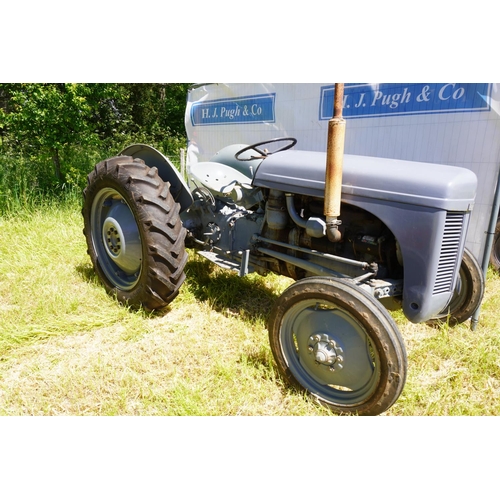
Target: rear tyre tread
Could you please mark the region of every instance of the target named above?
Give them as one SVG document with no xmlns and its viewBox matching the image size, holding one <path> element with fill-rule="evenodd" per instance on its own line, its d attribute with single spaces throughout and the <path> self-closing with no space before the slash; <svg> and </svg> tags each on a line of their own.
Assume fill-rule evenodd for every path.
<svg viewBox="0 0 500 500">
<path fill-rule="evenodd" d="M 117 296 L 120 301 L 136 307 L 141 306 L 149 310 L 163 308 L 176 297 L 185 278 L 184 269 L 188 257 L 184 243 L 186 231 L 182 224 L 179 213 L 179 204 L 175 202 L 169 190 L 170 184 L 163 181 L 159 176 L 156 167 L 150 168 L 142 160 L 124 156 L 119 156 L 107 159 L 97 164 L 88 176 L 87 185 L 83 192 L 84 204 L 82 211 L 84 219 L 84 231 L 87 241 L 88 251 L 95 269 L 108 292 Z M 136 286 L 131 290 L 120 290 L 106 274 L 100 264 L 100 259 L 107 259 L 106 255 L 97 255 L 92 240 L 92 229 L 90 225 L 92 203 L 99 191 L 110 187 L 119 192 L 131 209 L 138 227 L 143 247 L 143 270 Z"/>
</svg>

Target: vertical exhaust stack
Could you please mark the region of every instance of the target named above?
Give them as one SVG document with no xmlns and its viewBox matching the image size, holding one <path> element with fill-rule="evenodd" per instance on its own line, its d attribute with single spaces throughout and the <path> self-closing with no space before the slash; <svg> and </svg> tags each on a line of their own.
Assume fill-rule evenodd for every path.
<svg viewBox="0 0 500 500">
<path fill-rule="evenodd" d="M 340 212 L 343 162 L 345 135 L 345 121 L 342 116 L 342 112 L 344 91 L 344 84 L 335 83 L 334 110 L 333 116 L 328 125 L 327 155 L 326 166 L 325 189 L 324 214 L 326 217 L 326 232 L 328 239 L 332 242 L 338 242 L 341 238 L 341 234 L 338 228 L 342 221 L 338 219 Z"/>
</svg>

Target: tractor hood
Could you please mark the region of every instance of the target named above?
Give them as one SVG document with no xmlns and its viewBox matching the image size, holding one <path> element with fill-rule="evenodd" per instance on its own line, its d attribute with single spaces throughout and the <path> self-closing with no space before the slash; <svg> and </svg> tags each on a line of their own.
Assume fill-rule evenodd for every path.
<svg viewBox="0 0 500 500">
<path fill-rule="evenodd" d="M 468 169 L 444 165 L 383 158 L 349 155 L 345 154 L 343 163 L 342 195 L 375 199 L 435 208 L 450 211 L 471 211 L 475 196 L 477 183 L 476 175 Z M 326 153 L 295 150 L 290 150 L 274 154 L 263 160 L 258 168 L 253 181 L 254 186 L 323 198 L 325 190 Z"/>
</svg>

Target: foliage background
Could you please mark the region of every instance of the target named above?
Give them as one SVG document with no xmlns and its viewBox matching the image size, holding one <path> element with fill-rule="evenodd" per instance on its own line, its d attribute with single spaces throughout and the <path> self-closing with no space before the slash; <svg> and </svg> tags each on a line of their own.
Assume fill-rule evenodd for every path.
<svg viewBox="0 0 500 500">
<path fill-rule="evenodd" d="M 156 147 L 176 163 L 180 149 L 186 145 L 184 122 L 184 112 L 189 83 L 0 83 L 0 190 L 0 213 L 46 198 L 59 198 L 73 191 L 81 191 L 86 182 L 86 176 L 95 163 L 106 157 L 113 156 L 130 143 L 143 142 Z"/>
</svg>

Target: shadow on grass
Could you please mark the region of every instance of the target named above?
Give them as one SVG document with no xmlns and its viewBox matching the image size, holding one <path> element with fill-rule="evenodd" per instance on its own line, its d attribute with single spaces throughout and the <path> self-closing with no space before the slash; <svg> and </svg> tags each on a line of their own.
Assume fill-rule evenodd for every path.
<svg viewBox="0 0 500 500">
<path fill-rule="evenodd" d="M 193 258 L 187 264 L 185 269 L 186 275 L 186 280 L 183 286 L 188 288 L 197 300 L 203 302 L 208 302 L 214 310 L 228 314 L 239 315 L 242 319 L 254 321 L 259 320 L 267 322 L 269 314 L 274 303 L 278 296 L 271 288 L 266 285 L 265 278 L 255 274 L 239 277 L 235 272 L 222 269 L 204 258 Z"/>
<path fill-rule="evenodd" d="M 85 264 L 80 264 L 75 267 L 75 269 L 80 276 L 88 283 L 92 283 L 97 284 L 99 283 L 99 280 L 94 270 L 93 266 L 89 263 Z"/>
<path fill-rule="evenodd" d="M 185 267 L 186 279 L 180 290 L 186 288 L 199 302 L 208 302 L 214 310 L 231 315 L 239 315 L 242 319 L 253 321 L 258 320 L 266 322 L 274 302 L 279 295 L 266 285 L 265 278 L 255 274 L 239 277 L 235 272 L 222 269 L 205 259 L 197 256 L 192 256 Z M 103 288 L 102 284 L 92 265 L 88 263 L 83 263 L 76 266 L 76 270 L 85 282 Z M 168 306 L 163 309 L 151 312 L 143 311 L 148 317 L 163 316 L 172 309 Z"/>
<path fill-rule="evenodd" d="M 264 380 L 270 380 L 275 381 L 280 378 L 280 377 L 276 369 L 276 365 L 270 348 L 269 343 L 265 342 L 261 344 L 253 346 L 247 346 L 240 355 L 239 362 L 242 364 L 252 368 L 258 376 Z"/>
</svg>

